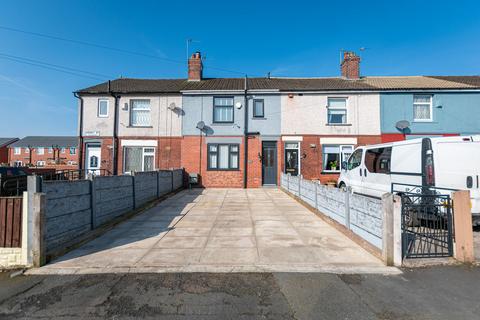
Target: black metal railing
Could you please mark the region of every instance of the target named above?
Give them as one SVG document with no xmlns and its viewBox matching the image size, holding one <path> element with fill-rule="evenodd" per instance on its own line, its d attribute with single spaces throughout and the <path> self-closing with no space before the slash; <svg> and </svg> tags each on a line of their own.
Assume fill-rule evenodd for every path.
<svg viewBox="0 0 480 320">
<path fill-rule="evenodd" d="M 89 169 L 85 169 L 81 170 L 67 170 L 37 174 L 39 176 L 45 181 L 71 181 L 85 179 L 91 176 L 110 176 L 111 172 L 105 169 L 97 169 L 93 170 Z M 0 175 L 0 196 L 20 196 L 23 192 L 27 190 L 27 175 L 11 176 L 4 176 Z"/>
<path fill-rule="evenodd" d="M 54 173 L 49 173 L 41 174 L 42 178 L 46 181 L 66 180 L 71 181 L 85 179 L 91 176 L 110 176 L 111 172 L 105 169 L 83 169 L 81 170 L 68 170 L 58 171 Z"/>
<path fill-rule="evenodd" d="M 420 189 L 411 189 L 416 192 L 406 192 L 404 191 L 400 193 L 402 208 L 401 212 L 402 234 L 402 252 L 404 258 L 419 258 L 442 257 L 448 257 L 453 255 L 453 240 L 454 236 L 453 229 L 453 201 L 450 194 L 443 194 L 431 188 L 420 186 Z"/>
</svg>

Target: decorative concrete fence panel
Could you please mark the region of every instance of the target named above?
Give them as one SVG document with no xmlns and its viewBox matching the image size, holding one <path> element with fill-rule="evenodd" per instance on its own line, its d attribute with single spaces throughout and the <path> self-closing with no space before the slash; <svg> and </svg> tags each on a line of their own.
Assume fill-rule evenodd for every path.
<svg viewBox="0 0 480 320">
<path fill-rule="evenodd" d="M 172 191 L 172 171 L 163 170 L 158 172 L 158 196 L 161 196 L 166 194 Z"/>
<path fill-rule="evenodd" d="M 29 194 L 45 193 L 44 215 L 44 224 L 43 238 L 46 256 L 53 256 L 67 247 L 81 241 L 93 230 L 103 225 L 108 225 L 147 203 L 182 187 L 183 183 L 183 169 L 178 170 L 158 171 L 136 173 L 132 175 L 92 177 L 88 180 L 66 181 L 46 181 L 42 182 L 40 177 L 33 176 L 33 180 L 28 189 Z"/>
<path fill-rule="evenodd" d="M 64 243 L 68 242 L 89 231 L 92 227 L 92 216 L 91 185 L 89 180 L 82 180 L 78 181 L 48 181 L 43 183 L 42 192 L 46 194 L 45 201 L 45 225 L 44 240 L 46 244 L 46 250 L 47 252 Z"/>
<path fill-rule="evenodd" d="M 105 223 L 134 209 L 133 188 L 132 184 L 133 178 L 130 176 L 124 175 L 126 176 L 113 176 L 95 177 L 92 181 L 94 191 L 93 196 L 95 205 L 93 219 L 94 219 L 93 226 L 95 228 Z"/>
<path fill-rule="evenodd" d="M 302 179 L 301 181 L 300 179 L 300 193 L 301 199 L 310 205 L 310 206 L 315 207 L 316 203 L 316 183 L 312 181 Z"/>
<path fill-rule="evenodd" d="M 157 185 L 158 181 L 157 176 L 157 172 L 139 172 L 135 173 L 135 177 L 134 181 L 135 185 L 135 202 L 136 206 L 141 206 L 157 197 Z"/>
<path fill-rule="evenodd" d="M 350 200 L 349 199 L 350 219 L 350 229 L 361 237 L 377 247 L 381 249 L 382 247 L 383 226 L 382 201 L 383 200 L 354 194 L 349 194 Z"/>
<path fill-rule="evenodd" d="M 293 195 L 296 196 L 309 205 L 348 229 L 368 242 L 377 248 L 381 250 L 382 248 L 383 227 L 384 203 L 380 199 L 354 194 L 348 191 L 320 184 L 317 182 L 306 180 L 301 177 L 282 174 L 281 179 L 281 187 Z"/>
<path fill-rule="evenodd" d="M 323 185 L 317 185 L 317 209 L 331 218 L 344 225 L 348 224 L 347 223 L 346 216 L 346 211 L 345 207 L 346 203 L 346 199 L 345 192 L 339 189 L 330 187 Z"/>
<path fill-rule="evenodd" d="M 175 190 L 182 187 L 184 183 L 184 174 L 182 169 L 177 169 L 172 171 L 173 177 L 173 189 Z"/>
</svg>

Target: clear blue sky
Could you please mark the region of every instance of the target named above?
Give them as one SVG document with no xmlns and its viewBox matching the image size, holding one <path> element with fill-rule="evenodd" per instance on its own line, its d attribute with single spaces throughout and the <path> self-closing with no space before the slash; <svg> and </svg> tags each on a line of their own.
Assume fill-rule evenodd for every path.
<svg viewBox="0 0 480 320">
<path fill-rule="evenodd" d="M 339 49 L 357 50 L 361 47 L 367 48 L 362 54 L 361 75 L 480 75 L 480 1 L 394 1 L 352 1 L 166 1 L 2 1 L 0 13 L 0 27 L 8 27 L 154 55 L 162 58 L 186 61 L 186 38 L 192 38 L 201 42 L 192 44 L 192 51 L 201 50 L 206 56 L 205 75 L 209 77 L 230 77 L 238 75 L 212 69 L 208 66 L 240 71 L 253 76 L 262 76 L 270 71 L 273 76 L 339 76 Z M 71 92 L 95 84 L 100 81 L 19 63 L 1 58 L 4 54 L 22 57 L 105 75 L 99 78 L 113 77 L 176 78 L 187 76 L 185 64 L 176 63 L 43 38 L 9 31 L 0 28 L 0 136 L 53 135 L 75 135 L 77 131 L 77 103 Z"/>
</svg>

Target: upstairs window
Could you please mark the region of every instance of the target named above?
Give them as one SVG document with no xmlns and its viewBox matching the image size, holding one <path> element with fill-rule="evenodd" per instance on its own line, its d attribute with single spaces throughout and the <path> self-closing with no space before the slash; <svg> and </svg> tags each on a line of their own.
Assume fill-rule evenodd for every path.
<svg viewBox="0 0 480 320">
<path fill-rule="evenodd" d="M 36 152 L 38 155 L 43 155 L 44 153 L 44 148 L 38 148 L 37 147 Z"/>
<path fill-rule="evenodd" d="M 420 121 L 418 122 L 427 121 L 431 121 L 433 120 L 432 115 L 432 96 L 430 95 L 414 95 L 413 100 L 413 105 L 414 121 Z"/>
<path fill-rule="evenodd" d="M 20 155 L 21 153 L 21 148 L 17 147 L 15 147 L 14 150 L 14 154 L 16 155 Z"/>
<path fill-rule="evenodd" d="M 48 153 L 51 154 L 53 153 L 53 147 L 49 147 L 48 149 Z"/>
<path fill-rule="evenodd" d="M 130 124 L 132 126 L 150 126 L 151 122 L 151 113 L 150 100 L 143 99 L 141 100 L 130 100 L 131 105 Z"/>
<path fill-rule="evenodd" d="M 253 117 L 258 118 L 264 118 L 264 100 L 262 99 L 255 99 L 253 102 Z"/>
<path fill-rule="evenodd" d="M 63 155 L 66 151 L 66 148 L 62 147 L 60 150 L 62 151 L 60 151 Z"/>
<path fill-rule="evenodd" d="M 98 102 L 98 117 L 108 117 L 109 111 L 109 101 L 106 99 L 99 99 Z"/>
<path fill-rule="evenodd" d="M 328 124 L 346 124 L 347 122 L 347 110 L 346 105 L 347 99 L 345 98 L 328 98 Z"/>
<path fill-rule="evenodd" d="M 26 148 L 25 149 L 25 153 L 28 153 L 26 154 L 30 153 L 30 149 L 28 147 Z"/>
<path fill-rule="evenodd" d="M 218 123 L 232 123 L 234 120 L 234 97 L 214 97 L 213 106 L 213 122 Z"/>
<path fill-rule="evenodd" d="M 75 155 L 76 153 L 76 148 L 72 148 L 74 147 L 70 148 L 70 155 Z"/>
</svg>

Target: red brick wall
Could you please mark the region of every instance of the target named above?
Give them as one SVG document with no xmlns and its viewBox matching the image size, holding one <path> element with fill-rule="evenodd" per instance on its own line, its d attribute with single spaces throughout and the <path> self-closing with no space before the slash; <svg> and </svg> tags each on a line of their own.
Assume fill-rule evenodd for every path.
<svg viewBox="0 0 480 320">
<path fill-rule="evenodd" d="M 336 173 L 322 173 L 322 147 L 320 144 L 320 137 L 331 137 L 333 136 L 304 135 L 303 140 L 300 145 L 301 150 L 300 151 L 301 173 L 305 179 L 314 180 L 320 180 L 322 184 L 331 181 L 336 181 L 339 175 Z M 377 144 L 382 142 L 381 136 L 352 136 L 357 138 L 357 146 L 362 145 Z M 311 148 L 309 144 L 315 144 L 316 148 Z M 284 142 L 282 142 L 282 148 L 284 148 Z M 283 158 L 282 160 L 282 171 L 283 169 Z M 346 137 L 353 137 L 351 136 L 343 136 Z M 283 150 L 282 152 L 282 159 L 283 157 Z M 340 135 L 335 137 L 341 137 Z"/>
<path fill-rule="evenodd" d="M 262 153 L 262 142 L 259 136 L 248 136 L 248 154 L 247 177 L 247 188 L 257 188 L 262 186 L 262 162 L 258 155 Z"/>
<path fill-rule="evenodd" d="M 243 188 L 243 183 L 244 155 L 243 136 L 239 151 L 239 170 L 229 171 L 207 170 L 207 146 L 205 137 L 191 136 L 184 136 L 181 149 L 182 149 L 182 167 L 184 167 L 187 174 L 192 173 L 200 173 L 200 183 L 202 187 L 224 187 Z M 201 154 L 201 162 L 200 159 L 200 152 Z"/>
<path fill-rule="evenodd" d="M 398 133 L 385 133 L 381 135 L 382 144 L 383 143 L 394 142 L 398 141 L 402 141 L 406 139 L 406 135 Z M 460 134 L 456 133 L 448 133 L 444 134 L 432 133 L 420 133 L 418 134 L 411 134 L 410 136 L 418 135 L 419 137 L 431 135 L 440 135 L 445 137 L 452 136 L 457 136 Z"/>
<path fill-rule="evenodd" d="M 34 166 L 36 166 L 37 161 L 45 161 L 45 168 L 53 168 L 57 170 L 73 170 L 78 169 L 78 147 L 75 154 L 71 156 L 69 148 L 65 148 L 65 153 L 62 153 L 58 150 L 53 150 L 53 153 L 49 153 L 48 148 L 44 148 L 44 154 L 37 154 L 36 149 L 34 149 L 29 152 L 25 152 L 25 148 L 21 148 L 21 154 L 17 155 L 14 154 L 14 147 L 9 147 L 8 153 L 9 161 L 10 165 L 13 165 L 15 161 L 22 161 L 23 166 L 26 166 L 31 163 Z M 73 165 L 68 165 L 68 161 L 73 161 L 76 163 Z M 56 163 L 54 159 L 59 159 Z"/>
<path fill-rule="evenodd" d="M 0 148 L 0 164 L 4 164 L 9 163 L 9 154 L 8 147 L 6 146 Z"/>
<path fill-rule="evenodd" d="M 131 140 L 157 140 L 157 144 L 155 158 L 155 165 L 157 169 L 164 169 L 181 168 L 181 146 L 183 139 L 180 137 L 161 137 L 157 138 L 153 137 L 127 137 L 119 137 L 118 140 L 118 163 L 117 161 L 118 174 L 123 174 L 123 148 L 121 143 L 122 139 Z M 84 140 L 88 139 L 101 140 L 101 168 L 109 171 L 113 173 L 113 137 L 85 137 Z M 85 163 L 86 150 L 84 145 L 89 142 L 84 142 L 83 163 Z"/>
</svg>

